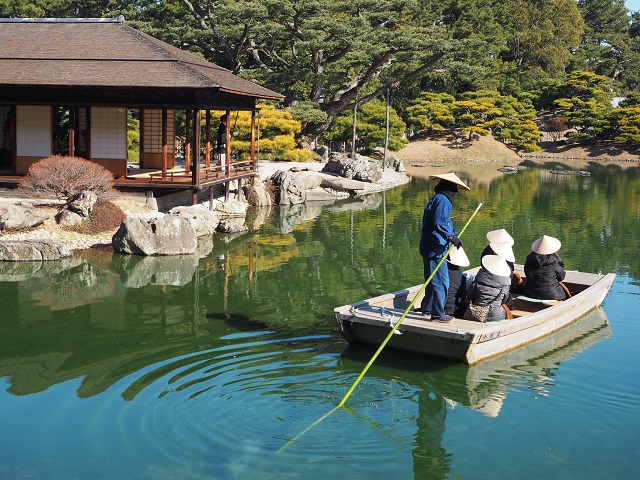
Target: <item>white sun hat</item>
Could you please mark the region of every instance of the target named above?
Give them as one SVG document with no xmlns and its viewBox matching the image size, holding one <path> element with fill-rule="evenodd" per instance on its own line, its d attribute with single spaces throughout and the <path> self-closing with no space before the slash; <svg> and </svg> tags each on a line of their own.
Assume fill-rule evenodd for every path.
<svg viewBox="0 0 640 480">
<path fill-rule="evenodd" d="M 561 246 L 561 242 L 556 238 L 544 235 L 533 242 L 532 247 L 533 252 L 544 255 L 552 254 L 558 251 Z"/>
<path fill-rule="evenodd" d="M 459 185 L 462 189 L 467 190 L 471 189 L 454 173 L 442 173 L 444 174 L 431 175 L 429 178 L 436 181 L 442 180 L 446 180 Z"/>
<path fill-rule="evenodd" d="M 508 242 L 511 246 L 514 244 L 514 240 L 508 232 L 504 228 L 496 230 L 490 231 L 486 234 L 488 242 Z"/>
<path fill-rule="evenodd" d="M 485 255 L 482 259 L 482 263 L 483 267 L 491 273 L 497 276 L 505 277 L 509 277 L 511 273 L 510 267 L 508 265 L 504 257 L 497 255 Z"/>
<path fill-rule="evenodd" d="M 454 247 L 450 252 L 447 261 L 454 265 L 462 267 L 470 266 L 470 262 L 465 252 L 462 247 L 458 248 Z"/>
<path fill-rule="evenodd" d="M 490 247 L 494 253 L 503 257 L 509 262 L 515 262 L 515 258 L 510 242 L 491 242 Z"/>
</svg>

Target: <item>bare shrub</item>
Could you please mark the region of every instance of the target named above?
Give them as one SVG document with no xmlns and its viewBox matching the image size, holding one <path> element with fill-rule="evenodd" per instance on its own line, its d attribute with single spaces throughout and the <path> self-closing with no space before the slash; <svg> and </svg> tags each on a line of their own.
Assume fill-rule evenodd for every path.
<svg viewBox="0 0 640 480">
<path fill-rule="evenodd" d="M 99 198 L 94 205 L 86 220 L 80 224 L 72 227 L 68 227 L 68 230 L 75 231 L 79 233 L 90 235 L 117 230 L 126 218 L 126 215 L 119 206 L 107 200 Z"/>
<path fill-rule="evenodd" d="M 564 137 L 565 133 L 569 128 L 567 124 L 569 118 L 563 117 L 559 117 L 553 116 L 546 119 L 544 126 L 544 130 L 546 131 L 553 141 L 558 141 Z"/>
<path fill-rule="evenodd" d="M 18 190 L 26 194 L 52 196 L 65 201 L 75 194 L 85 191 L 92 191 L 100 198 L 112 198 L 117 194 L 113 186 L 114 182 L 113 174 L 108 170 L 97 163 L 76 157 L 53 155 L 39 161 L 31 166 L 27 174 L 19 183 Z"/>
</svg>

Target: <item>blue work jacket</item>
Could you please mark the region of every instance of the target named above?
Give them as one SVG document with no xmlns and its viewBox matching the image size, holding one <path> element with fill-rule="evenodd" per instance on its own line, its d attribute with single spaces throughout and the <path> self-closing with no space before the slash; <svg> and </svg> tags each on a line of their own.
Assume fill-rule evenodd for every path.
<svg viewBox="0 0 640 480">
<path fill-rule="evenodd" d="M 422 232 L 420 242 L 420 255 L 434 259 L 441 259 L 450 244 L 446 237 L 457 235 L 450 217 L 452 210 L 452 203 L 443 193 L 436 193 L 429 201 L 424 210 L 423 217 Z"/>
</svg>

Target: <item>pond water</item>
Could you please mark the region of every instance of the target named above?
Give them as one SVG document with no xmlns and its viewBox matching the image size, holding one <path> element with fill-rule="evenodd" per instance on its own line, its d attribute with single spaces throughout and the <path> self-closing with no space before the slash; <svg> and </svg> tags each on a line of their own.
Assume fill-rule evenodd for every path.
<svg viewBox="0 0 640 480">
<path fill-rule="evenodd" d="M 71 260 L 42 265 L 0 265 L 0 479 L 209 479 L 338 478 L 351 479 L 636 478 L 640 448 L 640 348 L 640 168 L 591 164 L 589 177 L 551 175 L 552 165 L 539 164 L 514 174 L 501 174 L 495 164 L 453 164 L 410 169 L 413 180 L 407 185 L 359 200 L 250 211 L 251 233 L 235 238 L 222 235 L 203 241 L 197 256 L 162 258 L 122 257 L 91 249 Z M 523 263 L 533 241 L 544 233 L 561 239 L 566 269 L 617 273 L 616 279 L 601 308 L 556 335 L 518 351 L 472 367 L 440 359 L 384 350 L 342 408 L 329 415 L 356 379 L 376 349 L 346 344 L 331 315 L 334 307 L 423 282 L 418 246 L 422 211 L 434 188 L 428 174 L 453 170 L 473 188 L 456 196 L 453 219 L 459 230 L 480 202 L 484 204 L 462 238 L 473 265 L 477 264 L 489 230 L 505 227 L 515 239 L 516 262 Z"/>
</svg>

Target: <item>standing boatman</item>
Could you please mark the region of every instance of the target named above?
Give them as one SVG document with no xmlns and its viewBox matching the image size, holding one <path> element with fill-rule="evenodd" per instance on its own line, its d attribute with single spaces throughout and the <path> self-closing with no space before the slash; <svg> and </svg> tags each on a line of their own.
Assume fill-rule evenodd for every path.
<svg viewBox="0 0 640 480">
<path fill-rule="evenodd" d="M 420 242 L 420 253 L 423 259 L 425 281 L 429 278 L 448 249 L 451 243 L 458 248 L 462 247 L 462 241 L 458 238 L 451 219 L 453 200 L 459 189 L 471 190 L 454 172 L 430 176 L 430 180 L 439 181 L 435 187 L 435 194 L 430 200 L 424 209 L 422 231 Z M 445 314 L 444 310 L 448 292 L 449 282 L 448 272 L 446 266 L 438 269 L 425 290 L 425 294 L 421 304 L 422 316 L 431 316 L 431 320 L 446 323 L 450 322 L 455 317 Z"/>
</svg>

